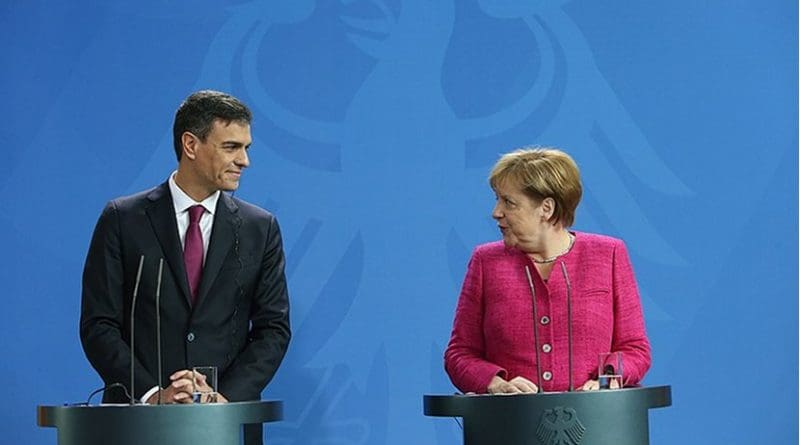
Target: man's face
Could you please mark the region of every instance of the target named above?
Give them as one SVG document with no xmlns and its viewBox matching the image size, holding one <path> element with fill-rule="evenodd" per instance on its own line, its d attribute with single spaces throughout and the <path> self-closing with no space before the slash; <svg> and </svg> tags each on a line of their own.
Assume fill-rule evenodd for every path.
<svg viewBox="0 0 800 445">
<path fill-rule="evenodd" d="M 196 185 L 209 195 L 218 190 L 231 191 L 238 189 L 242 171 L 249 166 L 248 150 L 252 141 L 249 125 L 233 121 L 227 124 L 219 120 L 215 120 L 205 142 L 198 139 L 194 141 L 196 145 L 193 171 L 195 175 Z"/>
</svg>

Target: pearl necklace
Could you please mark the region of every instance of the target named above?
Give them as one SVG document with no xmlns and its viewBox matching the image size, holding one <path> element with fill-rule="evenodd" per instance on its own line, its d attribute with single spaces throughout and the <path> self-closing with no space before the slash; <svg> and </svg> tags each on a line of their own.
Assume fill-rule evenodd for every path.
<svg viewBox="0 0 800 445">
<path fill-rule="evenodd" d="M 567 231 L 569 239 L 569 243 L 566 249 L 560 253 L 554 256 L 540 260 L 536 259 L 531 256 L 532 261 L 537 264 L 547 264 L 552 263 L 560 257 L 564 255 L 570 251 L 573 246 L 575 240 L 575 236 L 568 232 Z"/>
</svg>

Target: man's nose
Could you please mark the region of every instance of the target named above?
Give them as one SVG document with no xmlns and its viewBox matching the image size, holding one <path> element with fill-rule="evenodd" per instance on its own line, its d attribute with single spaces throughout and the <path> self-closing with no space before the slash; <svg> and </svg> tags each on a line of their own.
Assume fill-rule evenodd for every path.
<svg viewBox="0 0 800 445">
<path fill-rule="evenodd" d="M 243 150 L 240 150 L 239 154 L 234 161 L 237 165 L 243 168 L 249 167 L 250 163 L 248 153 L 246 149 L 241 149 Z"/>
</svg>

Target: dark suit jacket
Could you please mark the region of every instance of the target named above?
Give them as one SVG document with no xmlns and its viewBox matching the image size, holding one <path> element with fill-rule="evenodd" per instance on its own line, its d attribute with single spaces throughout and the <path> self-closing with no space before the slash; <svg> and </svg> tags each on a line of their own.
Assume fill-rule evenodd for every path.
<svg viewBox="0 0 800 445">
<path fill-rule="evenodd" d="M 160 297 L 163 385 L 168 385 L 170 373 L 195 366 L 211 365 L 218 367 L 219 391 L 231 401 L 258 400 L 267 383 L 271 380 L 283 358 L 290 338 L 288 298 L 284 269 L 285 262 L 280 232 L 276 219 L 266 211 L 223 193 L 218 200 L 213 227 L 196 304 L 191 303 L 173 204 L 168 184 L 164 183 L 154 189 L 108 202 L 95 229 L 84 268 L 80 331 L 82 343 L 88 359 L 107 385 L 117 382 L 130 386 L 130 318 L 132 297 L 140 255 L 145 257 L 135 311 L 135 381 L 134 396 L 138 398 L 158 384 L 157 372 L 155 300 L 159 259 L 164 259 Z M 123 391 L 108 390 L 102 399 L 107 402 L 126 402 Z"/>
</svg>

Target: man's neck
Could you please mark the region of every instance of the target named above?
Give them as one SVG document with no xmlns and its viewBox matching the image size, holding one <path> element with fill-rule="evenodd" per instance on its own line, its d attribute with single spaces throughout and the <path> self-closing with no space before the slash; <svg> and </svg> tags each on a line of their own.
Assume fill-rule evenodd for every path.
<svg viewBox="0 0 800 445">
<path fill-rule="evenodd" d="M 214 192 L 195 185 L 187 177 L 186 173 L 178 169 L 178 170 L 174 177 L 176 185 L 185 193 L 196 202 L 201 202 L 213 194 Z"/>
</svg>

